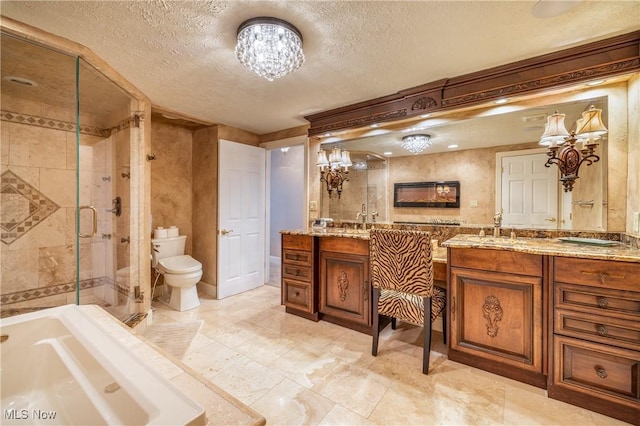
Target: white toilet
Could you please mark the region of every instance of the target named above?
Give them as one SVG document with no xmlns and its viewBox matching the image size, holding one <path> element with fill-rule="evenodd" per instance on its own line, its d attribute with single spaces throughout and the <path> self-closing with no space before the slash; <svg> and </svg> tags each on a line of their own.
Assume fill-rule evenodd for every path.
<svg viewBox="0 0 640 426">
<path fill-rule="evenodd" d="M 178 311 L 185 311 L 198 307 L 200 303 L 198 298 L 196 285 L 200 280 L 202 276 L 202 264 L 190 256 L 184 254 L 186 239 L 186 235 L 174 237 L 152 239 L 152 252 L 153 266 L 163 275 L 165 283 L 171 287 L 171 295 L 168 302 L 164 301 L 172 308 Z"/>
</svg>

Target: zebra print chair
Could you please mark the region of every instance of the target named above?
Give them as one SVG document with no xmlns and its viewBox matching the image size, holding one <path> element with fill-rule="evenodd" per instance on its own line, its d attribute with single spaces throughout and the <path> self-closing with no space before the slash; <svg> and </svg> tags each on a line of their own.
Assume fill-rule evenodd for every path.
<svg viewBox="0 0 640 426">
<path fill-rule="evenodd" d="M 377 356 L 380 327 L 380 314 L 391 318 L 393 330 L 397 319 L 424 327 L 423 374 L 428 374 L 431 337 L 431 324 L 441 312 L 442 314 L 444 336 L 446 340 L 446 318 L 445 314 L 446 292 L 441 288 L 434 286 L 434 276 L 432 260 L 430 233 L 423 231 L 380 229 L 372 229 L 370 233 L 370 266 L 373 291 L 373 334 L 372 355 Z"/>
</svg>

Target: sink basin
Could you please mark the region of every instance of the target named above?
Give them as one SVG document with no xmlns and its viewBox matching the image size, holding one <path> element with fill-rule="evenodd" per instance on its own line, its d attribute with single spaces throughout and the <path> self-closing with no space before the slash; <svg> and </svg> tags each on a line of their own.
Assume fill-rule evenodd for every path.
<svg viewBox="0 0 640 426">
<path fill-rule="evenodd" d="M 566 237 L 562 237 L 558 239 L 563 242 L 586 245 L 607 246 L 612 246 L 620 244 L 616 241 L 607 240 L 592 238 Z"/>
</svg>

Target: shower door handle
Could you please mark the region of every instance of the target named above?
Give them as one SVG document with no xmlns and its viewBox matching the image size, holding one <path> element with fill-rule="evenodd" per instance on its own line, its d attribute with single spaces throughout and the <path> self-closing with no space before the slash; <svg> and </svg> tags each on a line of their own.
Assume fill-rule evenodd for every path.
<svg viewBox="0 0 640 426">
<path fill-rule="evenodd" d="M 82 238 L 90 238 L 97 234 L 97 211 L 95 207 L 91 206 L 80 206 L 79 209 L 80 212 L 85 209 L 88 209 L 92 211 L 92 233 L 88 234 L 83 234 L 79 232 L 79 237 Z M 78 221 L 80 221 L 80 213 L 78 216 Z"/>
</svg>

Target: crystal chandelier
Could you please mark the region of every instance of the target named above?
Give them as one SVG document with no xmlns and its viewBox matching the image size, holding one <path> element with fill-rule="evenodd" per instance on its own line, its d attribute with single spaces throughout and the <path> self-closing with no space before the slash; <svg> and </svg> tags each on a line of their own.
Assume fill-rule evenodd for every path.
<svg viewBox="0 0 640 426">
<path fill-rule="evenodd" d="M 594 140 L 608 132 L 602 121 L 601 110 L 592 105 L 588 110 L 583 112 L 581 118 L 576 121 L 576 131 L 569 134 L 564 124 L 565 115 L 556 112 L 548 117 L 544 132 L 539 143 L 548 147 L 548 159 L 545 166 L 549 167 L 553 164 L 557 165 L 561 173 L 560 179 L 566 192 L 572 191 L 574 183 L 578 177 L 579 168 L 585 162 L 588 166 L 601 159 L 594 153 L 597 144 Z"/>
<path fill-rule="evenodd" d="M 341 195 L 343 182 L 348 180 L 349 167 L 353 165 L 350 158 L 350 153 L 347 151 L 336 147 L 331 150 L 328 158 L 325 150 L 320 150 L 318 153 L 318 159 L 316 164 L 320 169 L 321 176 L 320 181 L 326 183 L 326 186 L 330 199 L 335 189 L 340 199 Z"/>
<path fill-rule="evenodd" d="M 260 76 L 272 81 L 296 70 L 302 65 L 305 59 L 302 48 L 302 35 L 296 27 L 289 23 L 280 19 L 269 17 L 259 17 L 249 19 L 241 24 L 237 32 L 237 44 L 235 50 L 238 60 L 245 66 Z"/>
<path fill-rule="evenodd" d="M 423 151 L 431 145 L 430 139 L 430 135 L 424 134 L 418 134 L 414 135 L 410 135 L 402 137 L 402 142 L 401 146 L 414 154 L 417 154 Z"/>
</svg>

